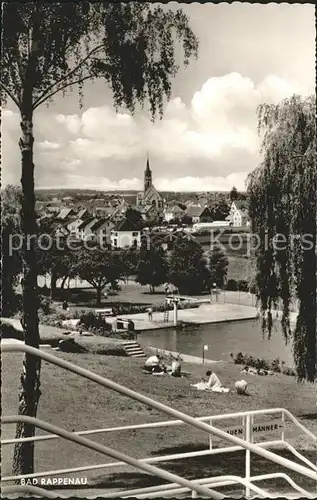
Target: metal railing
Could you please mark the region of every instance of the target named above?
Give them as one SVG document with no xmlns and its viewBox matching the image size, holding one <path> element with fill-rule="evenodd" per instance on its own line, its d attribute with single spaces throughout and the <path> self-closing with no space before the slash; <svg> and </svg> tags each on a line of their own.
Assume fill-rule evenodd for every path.
<svg viewBox="0 0 317 500">
<path fill-rule="evenodd" d="M 159 493 L 164 492 L 164 497 L 174 496 L 181 494 L 188 493 L 187 489 L 178 487 L 175 483 L 174 485 L 163 485 L 145 488 L 131 489 L 120 493 L 120 498 L 137 497 L 138 499 L 147 498 L 157 498 Z M 227 475 L 229 476 L 221 476 L 210 478 L 206 478 L 193 481 L 202 485 L 211 486 L 214 488 L 229 486 L 237 484 L 240 484 L 254 491 L 258 496 L 263 494 L 259 492 L 259 488 L 241 477 Z M 273 479 L 282 479 L 286 482 L 300 494 L 306 498 L 316 498 L 316 495 L 312 495 L 302 488 L 297 485 L 293 480 L 289 478 L 287 474 L 279 473 L 273 473 L 253 477 L 252 481 L 268 480 Z M 114 494 L 109 494 L 103 495 L 103 498 L 112 498 L 116 496 L 115 492 Z M 265 496 L 270 497 L 267 491 Z"/>
<path fill-rule="evenodd" d="M 289 418 L 290 422 L 294 424 L 313 441 L 317 441 L 317 437 L 302 425 L 298 421 L 288 410 L 277 408 L 278 409 L 259 410 L 201 417 L 197 418 L 198 421 L 214 423 L 220 421 L 239 418 L 245 419 L 248 415 L 252 418 L 263 415 L 270 415 L 272 416 L 281 414 L 281 424 L 279 427 L 281 431 L 281 439 L 262 443 L 256 443 L 260 446 L 271 446 L 280 445 L 290 450 L 294 455 L 305 463 L 309 467 L 317 472 L 317 467 L 288 443 L 284 440 L 285 430 L 285 417 Z M 212 436 L 209 434 L 209 448 L 205 450 L 152 457 L 141 459 L 147 463 L 153 463 L 176 460 L 200 456 L 212 455 L 244 450 L 241 446 L 230 447 L 213 449 Z M 97 429 L 73 432 L 77 435 L 83 436 L 115 432 L 140 430 L 142 429 L 161 428 L 184 425 L 184 422 L 180 420 L 167 421 Z M 53 474 L 65 474 L 99 469 L 116 467 L 123 462 L 113 462 L 109 463 L 93 465 L 36 473 L 21 477 L 27 478 L 40 477 L 47 477 Z M 20 442 L 37 442 L 57 439 L 60 437 L 55 434 L 50 434 L 25 438 L 5 439 L 1 441 L 2 446 L 11 445 Z M 13 481 L 17 477 L 13 476 L 7 476 L 2 479 L 3 482 Z M 231 429 L 227 427 L 226 432 Z M 271 424 L 271 421 L 266 422 Z"/>
<path fill-rule="evenodd" d="M 53 439 L 57 436 L 62 436 L 75 442 L 80 442 L 88 447 L 96 443 L 82 438 L 81 434 L 91 434 L 99 432 L 107 432 L 122 429 L 148 428 L 152 427 L 188 424 L 207 433 L 210 437 L 215 436 L 236 445 L 229 448 L 224 448 L 220 451 L 236 451 L 242 449 L 246 450 L 246 494 L 250 493 L 251 486 L 250 467 L 250 452 L 254 453 L 293 471 L 297 472 L 311 479 L 316 480 L 317 476 L 310 463 L 310 469 L 265 449 L 263 445 L 255 444 L 232 435 L 223 430 L 213 426 L 210 421 L 235 417 L 239 416 L 245 418 L 245 425 L 247 430 L 252 424 L 251 419 L 255 414 L 283 412 L 283 419 L 286 415 L 300 428 L 316 441 L 315 436 L 303 426 L 286 409 L 268 410 L 260 410 L 253 412 L 240 412 L 223 416 L 204 417 L 197 419 L 180 412 L 107 379 L 50 354 L 20 343 L 11 344 L 2 343 L 1 347 L 3 352 L 26 352 L 82 376 L 103 386 L 114 390 L 118 392 L 178 419 L 173 421 L 142 424 L 135 426 L 126 426 L 122 428 L 102 429 L 91 431 L 82 431 L 75 433 L 71 433 L 34 419 L 34 425 L 38 424 L 43 429 L 50 430 L 56 435 L 46 436 L 36 436 L 23 440 L 37 440 Z M 120 462 L 113 464 L 105 464 L 67 470 L 69 472 L 107 467 L 126 463 L 132 465 L 131 458 L 121 454 Z M 149 463 L 159 461 L 170 460 L 171 456 L 153 457 L 133 462 L 135 467 L 145 470 L 145 466 L 150 467 Z M 210 449 L 205 452 L 196 452 L 174 455 L 173 459 L 206 454 L 212 454 L 221 452 L 212 448 L 212 442 L 210 439 Z M 194 481 L 189 484 L 185 485 L 182 478 L 174 475 L 177 479 L 168 479 L 186 488 L 190 488 L 192 492 L 200 493 Z M 107 454 L 117 459 L 120 454 L 114 450 L 98 445 L 102 447 L 101 453 Z M 4 417 L 3 423 L 22 421 L 18 419 L 28 417 Z M 22 476 L 23 477 L 36 477 L 42 474 L 63 473 L 63 471 L 49 471 L 44 473 Z M 210 490 L 207 496 L 214 498 L 224 498 L 218 493 Z M 163 477 L 160 473 L 170 474 L 153 467 L 151 473 Z M 10 476 L 2 480 L 17 480 L 20 476 Z M 4 444 L 12 444 L 18 440 L 5 440 Z M 210 426 L 204 422 L 209 420 Z"/>
<path fill-rule="evenodd" d="M 1 418 L 2 424 L 18 423 L 16 422 L 31 424 L 45 431 L 52 432 L 65 439 L 83 446 L 88 449 L 96 451 L 116 459 L 137 469 L 151 474 L 171 483 L 175 483 L 199 494 L 207 496 L 208 498 L 223 499 L 223 495 L 206 487 L 195 484 L 193 482 L 179 476 L 140 461 L 111 448 L 74 434 L 73 433 L 43 421 L 37 418 L 25 416 L 9 416 Z"/>
</svg>

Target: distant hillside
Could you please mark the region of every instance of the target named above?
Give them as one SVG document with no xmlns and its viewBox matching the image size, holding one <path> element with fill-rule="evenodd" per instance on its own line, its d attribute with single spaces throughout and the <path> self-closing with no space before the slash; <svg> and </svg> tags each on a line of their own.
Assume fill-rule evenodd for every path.
<svg viewBox="0 0 317 500">
<path fill-rule="evenodd" d="M 57 189 L 53 188 L 51 189 L 35 189 L 37 200 L 47 201 L 56 198 L 58 199 L 70 197 L 77 201 L 94 198 L 107 198 L 110 196 L 114 196 L 135 197 L 139 190 L 129 190 L 121 191 L 117 190 L 107 191 L 102 191 L 90 189 Z M 225 199 L 229 197 L 229 192 L 220 191 L 202 192 L 183 192 L 161 191 L 160 194 L 168 201 L 174 200 L 184 202 L 190 199 L 195 202 L 210 201 L 218 199 Z"/>
</svg>

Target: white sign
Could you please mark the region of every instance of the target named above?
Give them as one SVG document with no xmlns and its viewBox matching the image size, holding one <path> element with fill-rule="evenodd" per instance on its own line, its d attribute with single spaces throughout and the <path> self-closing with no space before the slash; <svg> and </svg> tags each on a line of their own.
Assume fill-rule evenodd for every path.
<svg viewBox="0 0 317 500">
<path fill-rule="evenodd" d="M 204 345 L 204 351 L 208 351 L 208 345 Z"/>
<path fill-rule="evenodd" d="M 258 424 L 253 424 L 252 427 L 252 431 L 251 429 L 252 434 L 265 434 L 279 430 L 284 428 L 284 424 L 279 420 L 273 420 L 266 422 L 262 422 Z M 223 430 L 229 434 L 232 435 L 240 437 L 240 436 L 244 436 L 244 427 L 235 426 L 233 427 L 224 428 L 221 430 Z"/>
</svg>

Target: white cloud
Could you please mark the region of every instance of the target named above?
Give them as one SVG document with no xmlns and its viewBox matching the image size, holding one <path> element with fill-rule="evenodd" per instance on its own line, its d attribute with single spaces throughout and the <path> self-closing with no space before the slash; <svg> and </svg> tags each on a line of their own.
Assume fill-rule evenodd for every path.
<svg viewBox="0 0 317 500">
<path fill-rule="evenodd" d="M 263 102 L 276 104 L 283 99 L 290 97 L 294 94 L 299 94 L 303 93 L 299 85 L 293 82 L 289 82 L 282 79 L 277 76 L 273 75 L 269 75 L 260 83 L 257 89 L 258 93 L 260 97 L 259 100 Z"/>
<path fill-rule="evenodd" d="M 256 108 L 261 102 L 274 103 L 297 92 L 302 93 L 297 83 L 284 80 L 276 75 L 268 75 L 258 84 L 236 72 L 209 78 L 194 94 L 187 104 L 178 96 L 167 104 L 163 119 L 153 123 L 143 114 L 116 113 L 111 106 L 92 107 L 80 114 L 38 114 L 34 123 L 38 148 L 36 159 L 37 182 L 41 185 L 56 185 L 62 178 L 64 187 L 93 187 L 97 189 L 141 189 L 146 150 L 150 152 L 155 185 L 162 190 L 228 190 L 234 185 L 239 189 L 244 189 L 246 174 L 258 164 L 259 139 L 257 135 L 257 125 Z M 3 113 L 3 137 L 11 137 L 3 151 L 6 163 L 12 164 L 10 182 L 13 171 L 18 173 L 18 157 L 19 115 L 6 109 Z"/>
<path fill-rule="evenodd" d="M 256 128 L 256 106 L 262 102 L 274 102 L 290 95 L 297 90 L 296 86 L 273 76 L 267 77 L 257 88 L 251 79 L 236 73 L 230 73 L 221 77 L 213 77 L 206 81 L 199 91 L 196 91 L 188 108 L 179 97 L 172 100 L 167 106 L 163 120 L 153 124 L 147 119 L 137 119 L 127 114 L 120 113 L 116 114 L 113 109 L 107 106 L 91 108 L 84 112 L 81 118 L 82 138 L 72 142 L 72 146 L 77 149 L 77 153 L 85 157 L 89 154 L 96 158 L 123 158 L 141 154 L 147 148 L 156 155 L 168 159 L 184 161 L 194 158 L 207 158 L 211 160 L 220 156 L 230 148 L 235 148 L 255 154 L 259 146 Z M 68 117 L 63 120 L 68 123 Z"/>
<path fill-rule="evenodd" d="M 68 115 L 58 114 L 56 117 L 56 121 L 61 124 L 65 125 L 67 129 L 70 133 L 75 134 L 75 135 L 79 133 L 81 128 L 81 120 L 78 115 Z"/>
<path fill-rule="evenodd" d="M 51 142 L 46 140 L 42 142 L 40 142 L 36 145 L 42 150 L 55 150 L 60 149 L 60 144 L 59 144 L 55 142 Z"/>
<path fill-rule="evenodd" d="M 182 177 L 175 179 L 170 179 L 158 178 L 156 182 L 157 188 L 162 191 L 186 191 L 190 192 L 221 191 L 230 191 L 234 185 L 238 190 L 245 191 L 245 180 L 247 176 L 247 172 L 238 172 L 240 173 L 231 174 L 226 177 L 215 177 L 211 176 L 203 177 L 194 177 L 192 176 Z"/>
<path fill-rule="evenodd" d="M 81 130 L 81 137 L 71 141 L 71 146 L 77 155 L 83 158 L 106 159 L 104 158 L 123 159 L 140 155 L 147 149 L 163 159 L 184 162 L 194 159 L 216 159 L 224 155 L 232 148 L 255 154 L 259 147 L 256 126 L 256 107 L 262 102 L 276 102 L 298 90 L 296 86 L 275 76 L 269 76 L 257 86 L 248 78 L 235 72 L 219 77 L 213 77 L 207 80 L 194 95 L 188 108 L 178 96 L 168 104 L 163 120 L 153 123 L 144 117 L 135 118 L 126 113 L 117 113 L 109 106 L 91 108 L 84 112 L 81 117 L 76 117 L 76 127 Z M 59 115 L 58 120 L 69 128 L 69 123 L 74 117 Z"/>
</svg>

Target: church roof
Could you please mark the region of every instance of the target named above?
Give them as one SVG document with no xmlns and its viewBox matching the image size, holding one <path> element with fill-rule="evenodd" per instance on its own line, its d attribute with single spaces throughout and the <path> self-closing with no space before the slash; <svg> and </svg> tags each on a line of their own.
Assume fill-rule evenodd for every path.
<svg viewBox="0 0 317 500">
<path fill-rule="evenodd" d="M 152 186 L 149 186 L 147 190 L 144 193 L 144 198 L 146 198 L 151 192 L 155 192 L 161 199 L 161 195 L 158 192 L 154 185 L 150 185 Z"/>
</svg>

